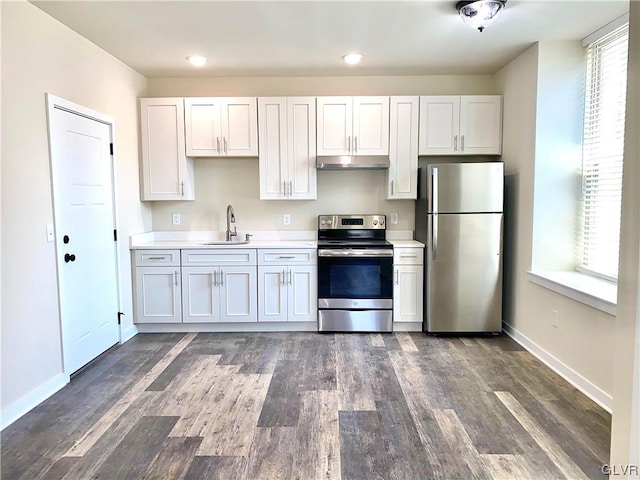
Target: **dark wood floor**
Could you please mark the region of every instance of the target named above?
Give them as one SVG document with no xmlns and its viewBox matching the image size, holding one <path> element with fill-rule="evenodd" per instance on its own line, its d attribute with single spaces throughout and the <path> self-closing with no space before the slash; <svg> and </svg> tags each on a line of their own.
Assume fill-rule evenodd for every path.
<svg viewBox="0 0 640 480">
<path fill-rule="evenodd" d="M 435 478 L 604 478 L 600 467 L 609 460 L 610 416 L 506 336 L 490 338 L 433 338 L 420 333 L 372 334 L 331 334 L 299 333 L 257 334 L 201 334 L 140 334 L 122 346 L 112 349 L 75 377 L 70 384 L 2 432 L 1 478 L 102 479 L 183 478 L 196 479 L 275 478 L 412 479 Z"/>
</svg>

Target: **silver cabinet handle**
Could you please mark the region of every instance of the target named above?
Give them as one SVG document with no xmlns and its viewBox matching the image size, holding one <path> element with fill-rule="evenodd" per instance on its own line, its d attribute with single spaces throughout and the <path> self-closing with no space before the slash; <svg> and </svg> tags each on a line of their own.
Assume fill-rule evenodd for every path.
<svg viewBox="0 0 640 480">
<path fill-rule="evenodd" d="M 292 273 L 290 269 L 288 272 L 288 284 L 291 285 L 292 285 Z"/>
<path fill-rule="evenodd" d="M 220 278 L 219 282 L 220 286 L 224 286 L 224 271 L 221 269 L 219 273 L 220 273 Z"/>
<path fill-rule="evenodd" d="M 357 154 L 358 148 L 357 136 L 355 136 L 354 139 L 354 153 Z"/>
<path fill-rule="evenodd" d="M 454 135 L 454 151 L 457 151 L 458 149 L 458 135 Z"/>
<path fill-rule="evenodd" d="M 217 147 L 217 151 L 219 155 L 220 153 L 220 137 L 216 137 Z"/>
<path fill-rule="evenodd" d="M 293 181 L 289 181 L 289 196 L 292 196 L 293 195 L 292 182 Z"/>
<path fill-rule="evenodd" d="M 158 256 L 154 257 L 147 257 L 147 260 L 163 260 L 167 257 L 161 256 Z"/>
<path fill-rule="evenodd" d="M 461 151 L 464 151 L 465 145 L 464 146 L 465 142 L 465 137 L 463 134 L 461 137 Z"/>
<path fill-rule="evenodd" d="M 351 153 L 351 136 L 348 136 L 348 152 Z"/>
<path fill-rule="evenodd" d="M 184 196 L 185 195 L 184 186 L 184 182 L 181 182 L 181 196 Z"/>
<path fill-rule="evenodd" d="M 400 255 L 400 258 L 417 258 L 417 255 L 413 254 L 415 255 Z"/>
<path fill-rule="evenodd" d="M 216 286 L 216 270 L 212 271 L 211 276 L 212 284 L 212 288 Z"/>
<path fill-rule="evenodd" d="M 282 273 L 282 277 L 281 284 L 283 285 L 287 284 L 286 283 L 285 268 L 284 270 L 283 268 Z"/>
<path fill-rule="evenodd" d="M 176 271 L 174 271 L 174 285 L 177 286 L 178 284 L 178 272 Z"/>
<path fill-rule="evenodd" d="M 399 270 L 396 269 L 395 282 L 396 285 L 399 285 Z"/>
<path fill-rule="evenodd" d="M 278 256 L 278 259 L 294 259 L 297 258 L 293 255 L 289 256 L 281 255 L 283 256 Z"/>
<path fill-rule="evenodd" d="M 391 180 L 391 195 L 394 195 L 394 180 Z"/>
<path fill-rule="evenodd" d="M 225 154 L 229 153 L 228 152 L 227 141 L 226 137 L 223 137 L 224 151 Z"/>
</svg>

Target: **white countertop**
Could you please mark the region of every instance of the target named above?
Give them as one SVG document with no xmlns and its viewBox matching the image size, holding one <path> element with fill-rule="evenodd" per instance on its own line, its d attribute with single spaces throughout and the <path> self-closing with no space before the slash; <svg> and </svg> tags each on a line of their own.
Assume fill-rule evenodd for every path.
<svg viewBox="0 0 640 480">
<path fill-rule="evenodd" d="M 206 242 L 224 240 L 224 232 L 190 231 L 166 231 L 164 232 L 148 232 L 130 236 L 130 249 L 204 249 L 283 248 L 317 248 L 317 231 L 270 231 L 238 232 L 238 238 L 243 239 L 246 233 L 251 233 L 252 237 L 249 243 L 230 245 L 205 245 Z M 412 231 L 387 231 L 387 239 L 396 247 L 425 247 L 422 243 L 411 239 Z"/>
</svg>

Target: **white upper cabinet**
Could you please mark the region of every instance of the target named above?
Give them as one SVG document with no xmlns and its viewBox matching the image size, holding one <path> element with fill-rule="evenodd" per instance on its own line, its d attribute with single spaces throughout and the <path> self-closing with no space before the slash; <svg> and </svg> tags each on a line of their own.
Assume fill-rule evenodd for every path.
<svg viewBox="0 0 640 480">
<path fill-rule="evenodd" d="M 389 151 L 390 165 L 387 177 L 387 199 L 417 199 L 418 140 L 419 100 L 417 96 L 390 97 L 390 122 Z"/>
<path fill-rule="evenodd" d="M 501 153 L 502 133 L 502 97 L 498 95 L 479 95 L 477 96 L 426 96 L 420 97 L 420 112 L 419 155 L 497 155 Z"/>
<path fill-rule="evenodd" d="M 193 161 L 185 156 L 185 144 L 184 111 L 182 98 L 140 98 L 142 167 L 141 171 L 141 197 L 142 201 L 151 200 L 191 200 L 195 198 L 194 192 Z"/>
<path fill-rule="evenodd" d="M 317 97 L 317 104 L 318 111 L 317 120 L 317 127 L 318 141 L 317 154 L 322 156 L 331 155 L 389 155 L 389 97 L 380 97 Z"/>
<path fill-rule="evenodd" d="M 266 97 L 258 99 L 260 184 L 260 198 L 264 200 L 279 199 L 317 199 L 316 162 L 316 122 L 315 97 Z"/>
<path fill-rule="evenodd" d="M 253 157 L 258 156 L 257 105 L 255 97 L 222 98 L 212 97 L 203 98 L 184 98 L 186 137 L 186 155 L 190 157 Z"/>
</svg>

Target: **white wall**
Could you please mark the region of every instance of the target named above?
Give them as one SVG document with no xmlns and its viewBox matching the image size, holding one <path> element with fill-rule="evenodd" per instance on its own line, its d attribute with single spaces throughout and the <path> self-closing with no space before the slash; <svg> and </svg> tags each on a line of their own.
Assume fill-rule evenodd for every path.
<svg viewBox="0 0 640 480">
<path fill-rule="evenodd" d="M 534 191 L 540 196 L 548 193 L 535 187 L 538 162 L 545 164 L 552 149 L 538 148 L 537 142 L 548 133 L 538 122 L 539 116 L 549 116 L 546 89 L 550 81 L 547 61 L 557 62 L 558 58 L 549 51 L 555 46 L 551 45 L 534 45 L 498 72 L 495 79 L 504 96 L 504 130 L 503 157 L 508 184 L 512 185 L 510 210 L 514 210 L 507 235 L 509 254 L 512 260 L 510 265 L 506 265 L 505 308 L 505 321 L 515 330 L 546 352 L 581 381 L 606 399 L 613 394 L 613 350 L 607 347 L 613 344 L 616 323 L 614 317 L 532 283 L 527 278 L 527 271 L 531 270 L 533 252 L 534 222 Z M 559 327 L 555 329 L 551 323 L 552 310 L 558 311 Z"/>
<path fill-rule="evenodd" d="M 613 373 L 614 400 L 612 430 L 611 465 L 636 465 L 635 475 L 628 478 L 638 478 L 640 461 L 639 426 L 639 407 L 638 386 L 640 374 L 639 357 L 640 314 L 640 144 L 638 136 L 640 122 L 640 2 L 635 1 L 630 4 L 630 32 L 625 141 L 623 178 L 623 195 L 616 328 L 616 334 L 614 346 L 615 358 Z"/>
<path fill-rule="evenodd" d="M 153 202 L 153 230 L 225 230 L 225 205 L 233 204 L 240 230 L 315 230 L 318 214 L 363 213 L 399 213 L 398 225 L 389 225 L 389 229 L 414 230 L 414 200 L 385 201 L 386 172 L 382 171 L 318 171 L 318 201 L 259 201 L 258 159 L 195 159 L 196 197 L 195 202 Z M 489 75 L 466 76 L 335 77 L 183 78 L 152 78 L 148 80 L 148 97 L 176 96 L 236 96 L 351 95 L 496 94 L 493 76 Z M 172 213 L 180 213 L 182 223 L 178 228 L 171 225 Z M 282 213 L 291 213 L 291 225 L 287 227 L 282 225 Z"/>
<path fill-rule="evenodd" d="M 3 422 L 30 402 L 37 401 L 57 384 L 62 374 L 60 328 L 54 243 L 46 242 L 45 225 L 53 222 L 45 101 L 45 91 L 111 116 L 115 119 L 115 153 L 118 178 L 116 188 L 120 236 L 122 310 L 125 314 L 125 328 L 132 326 L 131 279 L 127 235 L 151 228 L 149 206 L 139 203 L 138 180 L 138 136 L 136 98 L 145 94 L 146 84 L 145 78 L 27 2 L 2 2 L 2 9 L 2 213 L 2 274 L 1 373 Z"/>
</svg>

